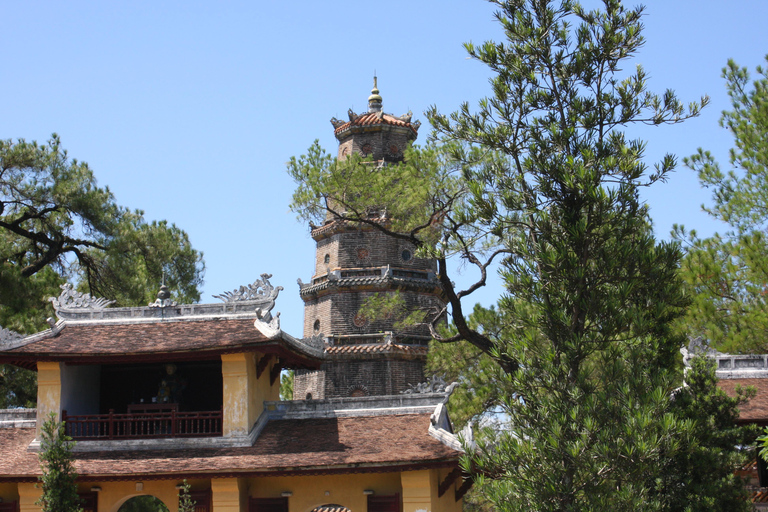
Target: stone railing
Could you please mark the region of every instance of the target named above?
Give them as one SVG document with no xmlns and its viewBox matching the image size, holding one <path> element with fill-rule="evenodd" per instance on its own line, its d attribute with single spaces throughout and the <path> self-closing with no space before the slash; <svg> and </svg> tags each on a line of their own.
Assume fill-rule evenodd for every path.
<svg viewBox="0 0 768 512">
<path fill-rule="evenodd" d="M 716 361 L 717 367 L 716 373 L 719 378 L 761 378 L 768 377 L 768 355 L 745 355 L 717 354 L 710 357 Z"/>
</svg>

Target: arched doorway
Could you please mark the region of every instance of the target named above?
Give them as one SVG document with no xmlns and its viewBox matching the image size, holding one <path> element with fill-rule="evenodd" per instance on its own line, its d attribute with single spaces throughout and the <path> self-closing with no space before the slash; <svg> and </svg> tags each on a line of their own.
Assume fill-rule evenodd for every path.
<svg viewBox="0 0 768 512">
<path fill-rule="evenodd" d="M 169 512 L 169 510 L 163 502 L 154 496 L 148 495 L 144 495 L 140 496 L 136 496 L 127 500 L 118 510 L 118 512 Z"/>
</svg>

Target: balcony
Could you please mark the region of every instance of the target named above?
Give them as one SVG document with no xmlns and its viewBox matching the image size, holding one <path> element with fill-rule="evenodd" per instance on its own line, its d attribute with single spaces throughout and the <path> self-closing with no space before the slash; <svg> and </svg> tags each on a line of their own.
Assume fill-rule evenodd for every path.
<svg viewBox="0 0 768 512">
<path fill-rule="evenodd" d="M 75 440 L 103 440 L 202 437 L 222 437 L 222 427 L 223 415 L 222 411 L 205 411 L 179 412 L 177 404 L 138 404 L 128 406 L 128 413 L 116 413 L 111 408 L 108 414 L 84 415 L 68 415 L 66 410 L 62 412 L 62 419 L 65 423 L 67 434 Z"/>
</svg>

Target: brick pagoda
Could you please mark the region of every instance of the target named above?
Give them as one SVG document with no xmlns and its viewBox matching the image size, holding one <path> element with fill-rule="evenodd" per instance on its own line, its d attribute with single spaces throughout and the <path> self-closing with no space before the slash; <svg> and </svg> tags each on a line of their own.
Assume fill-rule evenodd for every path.
<svg viewBox="0 0 768 512">
<path fill-rule="evenodd" d="M 434 260 L 415 257 L 415 248 L 406 242 L 393 239 L 373 227 L 328 216 L 322 226 L 312 226 L 311 235 L 316 242 L 315 269 L 310 284 L 300 283 L 300 294 L 305 304 L 304 337 L 323 336 L 325 340 L 325 362 L 319 370 L 298 370 L 295 377 L 294 399 L 389 395 L 398 394 L 423 381 L 429 333 L 426 325 L 396 329 L 396 318 L 370 320 L 360 312 L 365 300 L 375 295 L 399 292 L 408 310 L 440 307 L 442 303 L 440 286 L 436 276 L 436 264 Z M 417 138 L 420 121 L 413 121 L 411 112 L 399 117 L 382 112 L 382 101 L 374 76 L 374 87 L 368 101 L 368 111 L 359 115 L 349 110 L 349 121 L 333 119 L 334 133 L 339 142 L 338 159 L 345 159 L 349 154 L 357 153 L 371 158 L 372 173 L 378 167 L 402 162 L 404 150 Z M 386 213 L 372 212 L 381 223 L 387 222 Z"/>
</svg>

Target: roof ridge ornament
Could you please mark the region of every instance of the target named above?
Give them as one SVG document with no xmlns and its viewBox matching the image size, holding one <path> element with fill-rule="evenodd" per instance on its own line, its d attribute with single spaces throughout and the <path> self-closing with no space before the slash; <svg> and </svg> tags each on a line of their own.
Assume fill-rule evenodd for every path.
<svg viewBox="0 0 768 512">
<path fill-rule="evenodd" d="M 449 384 L 445 382 L 444 376 L 434 375 L 431 378 L 424 382 L 416 384 L 408 384 L 409 388 L 401 392 L 401 394 L 414 394 L 437 393 L 444 393 L 450 395 L 458 385 L 457 381 Z"/>
<path fill-rule="evenodd" d="M 9 348 L 25 337 L 23 335 L 14 331 L 0 327 L 0 347 L 5 348 Z"/>
<path fill-rule="evenodd" d="M 162 308 L 171 306 L 177 306 L 177 303 L 171 299 L 170 289 L 163 283 L 161 286 L 156 299 L 153 303 L 149 303 L 148 307 L 158 308 Z"/>
<path fill-rule="evenodd" d="M 304 338 L 302 340 L 305 344 L 318 349 L 323 350 L 327 341 L 326 337 L 321 332 L 310 337 Z"/>
<path fill-rule="evenodd" d="M 271 340 L 280 336 L 281 332 L 280 326 L 279 313 L 272 317 L 270 310 L 275 306 L 273 301 L 268 308 L 257 307 L 255 311 L 258 318 L 254 322 L 254 326 L 265 336 Z"/>
<path fill-rule="evenodd" d="M 333 117 L 330 122 L 331 122 L 335 130 L 346 124 L 346 121 L 341 120 L 336 118 L 337 117 Z"/>
<path fill-rule="evenodd" d="M 65 283 L 60 286 L 62 291 L 59 297 L 50 297 L 48 300 L 52 302 L 57 315 L 60 310 L 64 311 L 80 309 L 83 310 L 102 310 L 116 301 L 93 297 L 89 293 L 79 292 L 73 289 L 72 283 Z"/>
<path fill-rule="evenodd" d="M 711 347 L 708 341 L 701 337 L 689 337 L 689 341 L 688 345 L 681 348 L 680 351 L 683 356 L 683 361 L 686 367 L 690 367 L 690 360 L 699 355 L 706 357 L 716 357 L 724 354 Z"/>
<path fill-rule="evenodd" d="M 246 286 L 241 286 L 237 289 L 230 292 L 224 292 L 218 295 L 212 296 L 227 303 L 245 301 L 259 301 L 263 302 L 267 301 L 273 303 L 267 308 L 262 308 L 268 311 L 272 309 L 280 291 L 283 290 L 283 286 L 274 287 L 269 281 L 273 274 L 263 273 L 260 280 L 258 279 L 251 284 Z"/>
<path fill-rule="evenodd" d="M 373 78 L 374 82 L 373 89 L 371 90 L 371 94 L 368 99 L 369 112 L 381 112 L 382 108 L 382 98 L 379 93 L 380 92 L 377 86 L 377 77 L 375 73 Z"/>
</svg>

